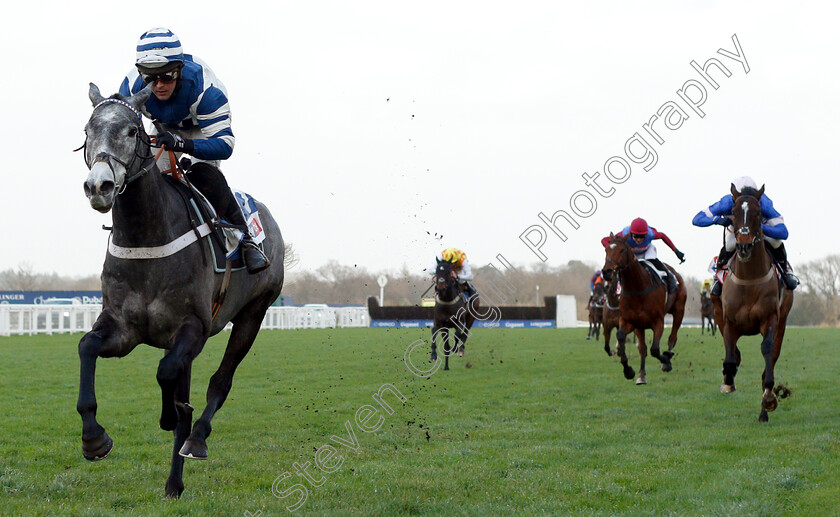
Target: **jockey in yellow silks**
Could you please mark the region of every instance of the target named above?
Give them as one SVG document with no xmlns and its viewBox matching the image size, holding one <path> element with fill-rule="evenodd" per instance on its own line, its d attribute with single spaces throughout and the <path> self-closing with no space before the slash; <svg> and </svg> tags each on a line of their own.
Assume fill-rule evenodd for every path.
<svg viewBox="0 0 840 517">
<path fill-rule="evenodd" d="M 457 248 L 452 247 L 445 249 L 436 256 L 438 260 L 446 261 L 452 263 L 452 271 L 456 273 L 456 278 L 462 290 L 470 297 L 478 293 L 470 281 L 474 279 L 470 264 L 464 252 Z M 436 266 L 428 270 L 431 274 L 435 274 Z"/>
</svg>

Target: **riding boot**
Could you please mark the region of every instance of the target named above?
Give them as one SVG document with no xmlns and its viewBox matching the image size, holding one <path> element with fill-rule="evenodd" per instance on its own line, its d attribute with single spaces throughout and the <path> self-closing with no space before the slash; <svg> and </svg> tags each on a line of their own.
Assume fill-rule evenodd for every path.
<svg viewBox="0 0 840 517">
<path fill-rule="evenodd" d="M 465 295 L 468 300 L 473 296 L 477 294 L 476 290 L 469 281 L 465 281 L 461 284 L 461 288 Z"/>
<path fill-rule="evenodd" d="M 734 254 L 734 251 L 727 251 L 725 246 L 721 248 L 716 265 L 716 273 L 714 277 L 714 282 L 711 291 L 711 296 L 720 296 L 722 292 L 722 286 L 717 273 L 727 268 L 728 262 Z"/>
<path fill-rule="evenodd" d="M 247 226 L 244 216 L 235 199 L 232 193 L 230 193 L 231 200 L 228 204 L 228 209 L 224 216 L 229 223 L 244 228 L 243 234 L 242 247 L 244 261 L 249 274 L 255 274 L 269 267 L 271 262 L 257 244 L 253 241 Z"/>
<path fill-rule="evenodd" d="M 794 290 L 799 285 L 799 281 L 793 274 L 792 269 L 787 260 L 786 250 L 783 243 L 781 243 L 778 248 L 769 247 L 771 255 L 780 270 L 783 282 L 788 290 Z"/>
</svg>

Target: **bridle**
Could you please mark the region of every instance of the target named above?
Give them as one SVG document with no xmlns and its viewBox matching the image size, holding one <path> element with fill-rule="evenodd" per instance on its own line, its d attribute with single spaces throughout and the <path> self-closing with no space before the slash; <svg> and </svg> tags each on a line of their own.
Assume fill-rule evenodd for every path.
<svg viewBox="0 0 840 517">
<path fill-rule="evenodd" d="M 105 104 L 114 103 L 121 105 L 131 110 L 138 118 L 135 135 L 135 144 L 131 161 L 128 163 L 107 152 L 98 153 L 90 164 L 87 160 L 86 152 L 87 140 L 87 135 L 83 144 L 73 152 L 82 150 L 85 163 L 90 170 L 97 162 L 105 162 L 108 166 L 112 173 L 117 194 L 118 195 L 124 192 L 128 184 L 148 173 L 156 164 L 154 154 L 144 155 L 140 153 L 141 147 L 151 148 L 151 139 L 146 133 L 142 124 L 142 115 L 132 104 L 120 99 L 108 98 L 101 101 L 93 107 L 93 112 Z M 113 161 L 124 167 L 126 174 L 122 186 L 117 182 L 116 171 L 114 170 Z M 131 172 L 138 158 L 141 160 L 139 170 Z M 152 160 L 148 165 L 142 166 L 147 160 Z"/>
<path fill-rule="evenodd" d="M 451 301 L 446 301 L 441 299 L 440 295 L 444 293 L 449 289 L 450 289 L 454 281 L 451 268 L 447 274 L 442 274 L 439 267 L 435 277 L 435 290 L 437 303 L 444 305 L 450 305 L 459 302 L 459 297 L 456 290 L 456 295 Z M 439 287 L 440 283 L 439 279 L 443 279 L 443 288 Z"/>
</svg>

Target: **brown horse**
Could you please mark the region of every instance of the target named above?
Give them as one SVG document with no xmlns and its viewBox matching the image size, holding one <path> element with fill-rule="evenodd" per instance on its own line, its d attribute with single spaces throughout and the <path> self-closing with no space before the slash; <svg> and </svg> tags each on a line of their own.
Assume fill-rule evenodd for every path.
<svg viewBox="0 0 840 517">
<path fill-rule="evenodd" d="M 677 339 L 677 333 L 684 315 L 687 292 L 681 276 L 669 266 L 679 283 L 677 289 L 669 295 L 666 286 L 657 273 L 648 271 L 636 258 L 627 241 L 630 236 L 616 237 L 611 232 L 606 250 L 606 260 L 602 271 L 607 281 L 614 279 L 621 282 L 622 288 L 619 305 L 620 310 L 617 353 L 623 366 L 625 378 L 632 379 L 635 375 L 633 368 L 629 366 L 625 351 L 625 342 L 628 334 L 633 331 L 639 340 L 637 344 L 641 359 L 640 369 L 636 384 L 646 384 L 645 362 L 647 354 L 644 329 L 653 329 L 653 339 L 651 349 L 651 355 L 662 363 L 661 368 L 665 373 L 672 370 L 671 360 Z M 660 354 L 660 342 L 664 329 L 664 314 L 672 314 L 673 318 L 672 330 L 668 340 L 668 350 Z"/>
<path fill-rule="evenodd" d="M 714 317 L 714 309 L 712 301 L 706 292 L 701 292 L 701 334 L 704 334 L 707 324 L 713 336 L 715 336 L 716 330 L 716 325 Z"/>
<path fill-rule="evenodd" d="M 605 299 L 605 291 L 603 283 L 602 281 L 594 285 L 593 294 L 589 303 L 589 329 L 586 340 L 594 338 L 598 340 L 600 336 L 600 331 L 603 320 L 603 311 Z"/>
<path fill-rule="evenodd" d="M 613 328 L 618 328 L 619 324 L 619 296 L 617 292 L 618 282 L 614 280 L 612 281 L 605 281 L 606 292 L 605 295 L 605 300 L 602 312 L 603 330 L 605 342 L 604 349 L 607 355 L 611 356 L 615 353 L 611 350 L 610 341 Z"/>
<path fill-rule="evenodd" d="M 736 343 L 741 336 L 762 334 L 761 351 L 765 361 L 765 367 L 762 377 L 763 392 L 759 422 L 768 422 L 768 412 L 776 409 L 778 402 L 774 392 L 774 367 L 779 357 L 786 327 L 787 318 L 793 303 L 793 291 L 784 289 L 777 278 L 775 268 L 764 242 L 760 199 L 764 192 L 764 185 L 759 189 L 745 188 L 739 193 L 733 184 L 730 191 L 735 201 L 732 216 L 733 227 L 736 238 L 736 258 L 730 267 L 730 274 L 724 279 L 721 297 L 712 297 L 715 307 L 715 317 L 721 328 L 726 353 L 723 363 L 723 381 L 721 392 L 728 393 L 735 391 L 734 379 L 741 357 Z"/>
</svg>

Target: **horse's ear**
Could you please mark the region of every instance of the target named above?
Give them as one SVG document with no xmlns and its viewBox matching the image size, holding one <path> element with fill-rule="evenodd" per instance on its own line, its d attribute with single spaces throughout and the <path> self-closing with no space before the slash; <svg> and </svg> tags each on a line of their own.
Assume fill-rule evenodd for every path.
<svg viewBox="0 0 840 517">
<path fill-rule="evenodd" d="M 765 185 L 763 184 L 756 194 L 756 198 L 760 200 L 764 193 L 765 187 Z"/>
<path fill-rule="evenodd" d="M 100 103 L 104 99 L 100 92 L 99 88 L 93 83 L 89 83 L 89 99 L 91 100 L 93 107 Z"/>
<path fill-rule="evenodd" d="M 618 238 L 621 240 L 626 243 L 628 240 L 630 236 L 629 232 L 628 235 L 624 235 Z"/>
<path fill-rule="evenodd" d="M 139 111 L 150 97 L 152 93 L 153 83 L 150 83 L 140 91 L 127 99 L 126 100 Z"/>
<path fill-rule="evenodd" d="M 734 184 L 732 182 L 730 191 L 733 198 L 733 199 L 737 199 L 740 195 L 740 194 Z"/>
</svg>

